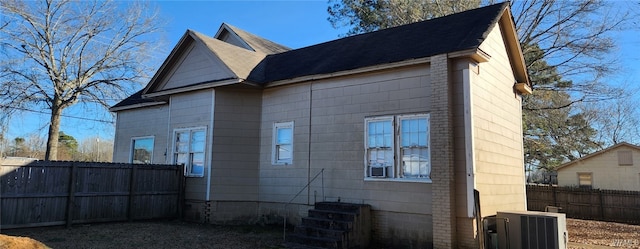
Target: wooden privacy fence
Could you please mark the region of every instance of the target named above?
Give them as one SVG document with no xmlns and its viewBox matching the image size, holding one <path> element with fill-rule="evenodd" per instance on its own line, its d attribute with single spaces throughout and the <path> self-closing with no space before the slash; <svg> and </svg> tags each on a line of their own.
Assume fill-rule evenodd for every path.
<svg viewBox="0 0 640 249">
<path fill-rule="evenodd" d="M 527 185 L 527 196 L 528 210 L 535 211 L 545 211 L 545 206 L 556 206 L 561 208 L 560 212 L 564 213 L 570 218 L 620 222 L 631 224 L 640 224 L 640 192 L 636 191 L 601 190 L 569 187 L 543 186 Z"/>
<path fill-rule="evenodd" d="M 34 161 L 23 163 L 10 163 L 0 161 L 0 173 L 1 177 L 0 188 L 0 228 L 14 228 L 72 224 L 162 218 L 181 218 L 184 180 L 182 166 L 176 165 L 153 165 L 56 161 Z"/>
</svg>

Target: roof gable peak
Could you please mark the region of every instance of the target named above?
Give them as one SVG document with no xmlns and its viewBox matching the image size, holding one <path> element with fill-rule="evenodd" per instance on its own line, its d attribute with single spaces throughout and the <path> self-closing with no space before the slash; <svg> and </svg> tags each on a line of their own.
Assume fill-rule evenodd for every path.
<svg viewBox="0 0 640 249">
<path fill-rule="evenodd" d="M 275 54 L 285 52 L 291 50 L 291 49 L 285 46 L 266 39 L 233 26 L 226 23 L 222 23 L 220 27 L 216 33 L 213 38 L 220 40 L 251 51 L 258 52 L 266 54 Z"/>
</svg>

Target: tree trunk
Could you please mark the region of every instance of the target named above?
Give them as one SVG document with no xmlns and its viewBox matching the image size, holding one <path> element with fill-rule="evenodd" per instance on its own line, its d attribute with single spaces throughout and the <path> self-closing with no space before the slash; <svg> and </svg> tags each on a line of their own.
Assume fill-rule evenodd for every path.
<svg viewBox="0 0 640 249">
<path fill-rule="evenodd" d="M 62 109 L 58 106 L 52 106 L 52 111 L 50 119 L 50 124 L 48 133 L 47 148 L 46 146 L 45 161 L 53 160 L 57 160 L 58 149 L 59 135 L 60 124 L 60 120 Z"/>
</svg>

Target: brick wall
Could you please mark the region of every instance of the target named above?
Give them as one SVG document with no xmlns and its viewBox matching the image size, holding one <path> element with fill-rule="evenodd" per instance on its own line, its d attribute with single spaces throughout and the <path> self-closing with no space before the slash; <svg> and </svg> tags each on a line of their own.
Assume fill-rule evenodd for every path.
<svg viewBox="0 0 640 249">
<path fill-rule="evenodd" d="M 449 80 L 449 69 L 447 55 L 439 55 L 431 57 L 431 78 L 432 86 L 431 103 L 432 107 L 431 118 L 431 126 L 432 168 L 431 177 L 433 182 L 432 186 L 433 234 L 433 248 L 456 248 L 454 183 L 453 154 L 452 150 L 453 146 L 451 103 L 451 92 Z"/>
</svg>

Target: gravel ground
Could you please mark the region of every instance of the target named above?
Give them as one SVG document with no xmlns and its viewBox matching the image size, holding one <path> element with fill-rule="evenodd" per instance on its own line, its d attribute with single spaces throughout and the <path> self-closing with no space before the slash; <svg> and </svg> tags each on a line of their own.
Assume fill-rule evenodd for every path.
<svg viewBox="0 0 640 249">
<path fill-rule="evenodd" d="M 3 230 L 3 234 L 18 236 L 30 237 L 56 249 L 73 248 L 92 248 L 96 249 L 109 248 L 120 248 L 124 249 L 135 248 L 197 248 L 280 249 L 284 248 L 282 241 L 282 227 L 238 226 L 225 226 L 207 225 L 175 221 L 149 222 L 115 223 L 73 226 L 70 230 L 63 227 L 52 227 L 21 229 Z M 567 219 L 567 227 L 569 234 L 569 249 L 626 248 L 640 248 L 640 226 L 617 223 L 571 219 Z"/>
</svg>

